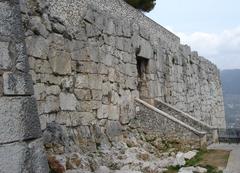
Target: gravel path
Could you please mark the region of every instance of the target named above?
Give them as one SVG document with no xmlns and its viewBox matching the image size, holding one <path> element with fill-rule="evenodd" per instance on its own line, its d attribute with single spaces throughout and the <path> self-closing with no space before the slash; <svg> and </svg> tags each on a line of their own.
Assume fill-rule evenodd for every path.
<svg viewBox="0 0 240 173">
<path fill-rule="evenodd" d="M 233 144 L 222 143 L 218 144 L 214 144 L 209 146 L 208 149 L 218 149 L 227 150 L 231 150 L 227 165 L 226 170 L 225 168 L 224 173 L 240 173 L 240 144 Z"/>
</svg>

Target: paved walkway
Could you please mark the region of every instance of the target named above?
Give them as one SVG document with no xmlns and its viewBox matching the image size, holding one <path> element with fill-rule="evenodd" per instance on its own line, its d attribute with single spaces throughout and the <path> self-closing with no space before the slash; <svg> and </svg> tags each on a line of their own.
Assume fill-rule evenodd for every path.
<svg viewBox="0 0 240 173">
<path fill-rule="evenodd" d="M 231 150 L 229 158 L 226 169 L 225 168 L 224 173 L 240 173 L 240 145 L 238 144 L 233 144 L 221 143 L 219 144 L 214 144 L 209 146 L 208 149 L 218 149 L 227 150 Z"/>
</svg>

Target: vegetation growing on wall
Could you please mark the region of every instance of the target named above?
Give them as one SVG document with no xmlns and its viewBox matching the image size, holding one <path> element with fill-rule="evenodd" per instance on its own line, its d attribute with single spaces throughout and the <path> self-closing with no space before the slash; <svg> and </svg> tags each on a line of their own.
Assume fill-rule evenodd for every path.
<svg viewBox="0 0 240 173">
<path fill-rule="evenodd" d="M 156 3 L 154 2 L 157 0 L 125 0 L 127 3 L 131 5 L 137 9 L 141 10 L 145 12 L 150 12 L 154 7 Z"/>
</svg>

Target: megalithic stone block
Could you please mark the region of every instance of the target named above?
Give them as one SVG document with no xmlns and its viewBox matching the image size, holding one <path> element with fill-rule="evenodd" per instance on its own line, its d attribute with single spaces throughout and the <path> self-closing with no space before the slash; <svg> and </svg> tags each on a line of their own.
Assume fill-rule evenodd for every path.
<svg viewBox="0 0 240 173">
<path fill-rule="evenodd" d="M 4 1 L 0 1 L 0 24 L 0 35 L 5 37 L 12 37 L 12 39 L 17 40 L 23 40 L 24 37 L 22 24 L 21 15 L 19 4 L 18 0 L 2 0 Z"/>
<path fill-rule="evenodd" d="M 49 168 L 45 166 L 49 163 L 47 163 L 47 159 L 44 153 L 43 147 L 42 146 L 43 144 L 41 140 L 35 140 L 27 143 L 25 142 L 20 142 L 9 144 L 1 145 L 0 148 L 0 172 L 3 173 L 49 173 Z"/>
<path fill-rule="evenodd" d="M 49 171 L 47 160 L 43 148 L 43 144 L 41 141 L 41 131 L 36 102 L 35 98 L 32 97 L 33 93 L 32 79 L 28 72 L 29 68 L 28 60 L 25 43 L 25 36 L 23 28 L 22 18 L 20 8 L 20 0 L 0 0 L 0 106 L 0 173 L 48 173 Z"/>
<path fill-rule="evenodd" d="M 24 95 L 28 96 L 33 95 L 34 91 L 33 90 L 32 79 L 30 74 L 26 73 L 18 72 L 14 73 L 10 72 L 5 72 L 3 75 L 4 94 L 4 95 L 13 96 L 24 96 Z"/>
<path fill-rule="evenodd" d="M 0 69 L 9 69 L 11 67 L 11 63 L 12 63 L 11 59 L 9 55 L 9 49 L 8 51 L 9 43 L 7 42 L 0 42 Z"/>
<path fill-rule="evenodd" d="M 32 97 L 0 97 L 0 103 L 1 107 L 0 112 L 0 143 L 8 143 L 16 141 L 20 141 L 37 138 L 41 136 L 41 131 L 40 127 L 39 118 L 37 114 L 37 106 L 34 98 Z"/>
<path fill-rule="evenodd" d="M 13 8 L 10 4 L 10 2 L 6 1 L 2 1 L 4 2 L 0 2 L 1 9 L 0 12 L 0 35 L 8 36 L 12 34 L 13 27 L 12 26 L 12 25 L 14 21 L 14 10 L 11 9 Z"/>
</svg>

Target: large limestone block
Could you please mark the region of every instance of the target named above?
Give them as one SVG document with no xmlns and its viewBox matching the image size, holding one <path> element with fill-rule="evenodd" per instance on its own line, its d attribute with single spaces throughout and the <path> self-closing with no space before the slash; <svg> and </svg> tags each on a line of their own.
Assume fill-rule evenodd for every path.
<svg viewBox="0 0 240 173">
<path fill-rule="evenodd" d="M 41 35 L 45 38 L 47 38 L 48 34 L 48 32 L 44 24 L 43 23 L 41 18 L 37 16 L 33 16 L 30 20 L 29 22 L 31 30 L 35 32 L 36 34 L 40 34 Z"/>
<path fill-rule="evenodd" d="M 92 96 L 91 95 L 91 90 L 89 89 L 75 89 L 74 92 L 78 100 L 91 100 Z"/>
<path fill-rule="evenodd" d="M 14 12 L 13 8 L 8 1 L 1 1 L 0 4 L 0 17 L 1 15 L 0 22 L 0 35 L 8 36 L 12 34 L 12 27 L 13 29 L 12 25 L 14 22 Z"/>
<path fill-rule="evenodd" d="M 43 149 L 42 146 L 43 145 L 41 140 L 36 140 L 34 141 L 33 141 L 28 144 L 23 142 L 21 143 L 14 143 L 0 146 L 0 161 L 1 159 L 0 166 L 0 172 L 3 173 L 48 173 L 49 171 L 47 160 Z"/>
<path fill-rule="evenodd" d="M 9 49 L 8 51 L 9 43 L 7 42 L 0 42 L 0 69 L 8 69 L 10 68 L 12 63 L 11 59 L 9 55 Z"/>
<path fill-rule="evenodd" d="M 40 37 L 28 37 L 26 40 L 27 51 L 28 55 L 38 58 L 45 59 L 47 59 L 47 57 L 49 50 L 49 41 L 47 39 L 43 39 L 45 38 L 38 36 Z"/>
<path fill-rule="evenodd" d="M 60 107 L 59 98 L 55 96 L 50 95 L 50 96 L 47 97 L 46 100 L 44 107 L 44 113 L 51 113 L 56 112 L 60 110 Z"/>
<path fill-rule="evenodd" d="M 88 75 L 83 74 L 79 74 L 81 75 L 76 76 L 75 88 L 80 88 L 78 89 L 85 88 L 90 88 L 88 87 L 89 85 L 89 79 Z"/>
<path fill-rule="evenodd" d="M 1 76 L 0 79 L 0 98 L 3 94 L 3 80 Z M 0 73 L 1 75 L 1 71 Z"/>
<path fill-rule="evenodd" d="M 1 143 L 6 143 L 20 140 L 24 140 L 38 137 L 41 135 L 40 124 L 39 119 L 37 113 L 37 106 L 33 97 L 1 97 L 0 100 L 0 106 L 1 104 L 0 111 L 0 139 Z"/>
<path fill-rule="evenodd" d="M 33 88 L 31 75 L 30 75 L 26 73 L 17 72 L 15 73 L 9 72 L 5 72 L 3 75 L 4 94 L 5 95 L 12 95 L 16 96 L 25 95 L 33 95 Z"/>
<path fill-rule="evenodd" d="M 110 119 L 111 120 L 119 120 L 119 107 L 114 105 L 104 105 L 100 108 L 102 109 L 99 109 L 98 113 L 98 117 L 99 119 L 106 118 Z"/>
<path fill-rule="evenodd" d="M 60 104 L 61 110 L 65 110 L 72 111 L 76 110 L 77 100 L 74 94 L 68 93 L 60 93 Z"/>
<path fill-rule="evenodd" d="M 137 36 L 138 37 L 134 37 L 133 40 L 133 45 L 137 52 L 136 51 L 137 55 L 137 56 L 142 57 L 147 59 L 151 59 L 153 55 L 153 50 L 151 45 L 150 42 L 149 42 L 141 37 Z"/>
<path fill-rule="evenodd" d="M 71 54 L 67 52 L 63 51 L 62 51 L 51 49 L 51 50 L 49 54 L 49 58 L 50 64 L 54 73 L 61 75 L 66 75 L 71 73 Z"/>
<path fill-rule="evenodd" d="M 122 128 L 121 124 L 117 121 L 108 121 L 106 125 L 106 133 L 111 140 L 112 140 L 116 137 L 120 136 L 122 133 Z"/>
</svg>

